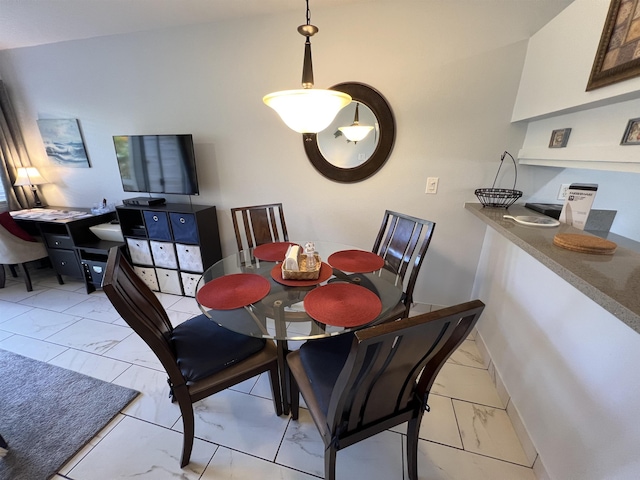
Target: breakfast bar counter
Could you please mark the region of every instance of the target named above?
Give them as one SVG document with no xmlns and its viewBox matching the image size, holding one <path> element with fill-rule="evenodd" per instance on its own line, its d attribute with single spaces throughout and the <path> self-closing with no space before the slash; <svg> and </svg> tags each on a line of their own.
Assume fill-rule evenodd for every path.
<svg viewBox="0 0 640 480">
<path fill-rule="evenodd" d="M 553 238 L 558 233 L 577 233 L 590 234 L 564 224 L 557 227 L 543 227 L 522 225 L 502 216 L 506 214 L 510 215 L 543 216 L 521 205 L 513 205 L 507 209 L 501 208 L 484 207 L 478 203 L 466 203 L 465 208 L 473 214 L 548 268 L 599 305 L 640 334 L 640 252 L 630 249 L 638 243 L 612 235 L 607 238 L 617 243 L 618 247 L 613 255 L 603 255 L 580 253 L 562 248 L 553 244 Z"/>
<path fill-rule="evenodd" d="M 547 227 L 522 225 L 502 216 L 541 216 L 519 204 L 506 210 L 470 203 L 465 205 L 471 225 L 482 221 L 486 225 L 472 295 L 485 303 L 486 307 L 477 326 L 476 343 L 488 363 L 509 414 L 517 430 L 538 478 L 595 480 L 640 478 L 640 412 L 638 408 L 640 349 L 640 254 L 616 241 L 618 247 L 613 254 L 586 254 L 553 245 L 554 236 L 559 233 L 591 235 L 566 225 Z"/>
</svg>

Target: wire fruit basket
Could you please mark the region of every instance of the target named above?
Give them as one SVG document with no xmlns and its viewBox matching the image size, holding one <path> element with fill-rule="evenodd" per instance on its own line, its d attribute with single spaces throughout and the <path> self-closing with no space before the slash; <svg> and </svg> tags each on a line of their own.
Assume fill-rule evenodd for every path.
<svg viewBox="0 0 640 480">
<path fill-rule="evenodd" d="M 475 194 L 479 200 L 483 207 L 490 207 L 507 208 L 517 201 L 523 194 L 523 192 L 515 189 L 517 178 L 517 165 L 514 158 L 509 152 L 506 151 L 502 154 L 497 173 L 491 188 L 481 188 L 475 190 Z M 494 188 L 506 154 L 510 156 L 514 164 L 515 175 L 513 189 Z"/>
</svg>

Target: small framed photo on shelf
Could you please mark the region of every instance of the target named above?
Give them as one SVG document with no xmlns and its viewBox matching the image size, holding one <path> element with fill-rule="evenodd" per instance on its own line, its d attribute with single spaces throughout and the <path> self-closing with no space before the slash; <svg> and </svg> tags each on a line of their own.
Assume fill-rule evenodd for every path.
<svg viewBox="0 0 640 480">
<path fill-rule="evenodd" d="M 566 147 L 571 130 L 571 128 L 567 128 L 563 129 L 553 130 L 550 139 L 549 148 L 561 148 Z"/>
<path fill-rule="evenodd" d="M 623 137 L 620 145 L 640 145 L 640 118 L 637 118 L 629 120 Z"/>
</svg>

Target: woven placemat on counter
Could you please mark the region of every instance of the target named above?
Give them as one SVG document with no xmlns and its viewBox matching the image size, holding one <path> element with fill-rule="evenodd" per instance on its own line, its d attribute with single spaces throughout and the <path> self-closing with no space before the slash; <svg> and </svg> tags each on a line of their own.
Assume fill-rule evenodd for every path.
<svg viewBox="0 0 640 480">
<path fill-rule="evenodd" d="M 583 253 L 596 254 L 612 254 L 616 251 L 617 245 L 616 243 L 599 237 L 580 234 L 569 234 L 564 233 L 554 235 L 553 243 L 558 246 L 569 250 Z"/>
</svg>

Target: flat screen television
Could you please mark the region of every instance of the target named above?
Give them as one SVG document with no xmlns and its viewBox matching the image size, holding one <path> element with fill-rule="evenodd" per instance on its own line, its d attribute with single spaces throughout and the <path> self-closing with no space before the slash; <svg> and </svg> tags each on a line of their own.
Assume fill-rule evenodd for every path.
<svg viewBox="0 0 640 480">
<path fill-rule="evenodd" d="M 192 134 L 178 134 L 176 135 L 122 135 L 113 137 L 120 175 L 124 191 L 132 192 L 195 195 L 199 194 Z"/>
</svg>

